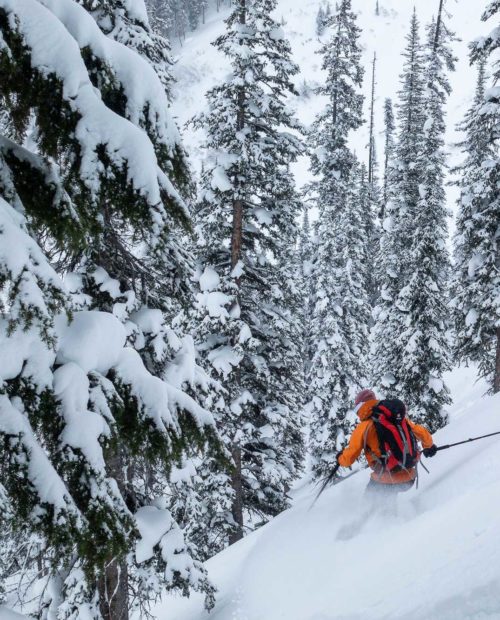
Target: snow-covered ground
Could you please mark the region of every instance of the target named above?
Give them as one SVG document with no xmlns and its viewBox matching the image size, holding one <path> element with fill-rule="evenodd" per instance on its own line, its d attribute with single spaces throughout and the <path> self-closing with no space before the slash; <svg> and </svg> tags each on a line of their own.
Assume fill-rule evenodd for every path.
<svg viewBox="0 0 500 620">
<path fill-rule="evenodd" d="M 422 36 L 424 36 L 424 26 L 437 11 L 439 0 L 380 0 L 380 16 L 375 16 L 375 0 L 353 0 L 353 6 L 359 15 L 359 24 L 363 31 L 361 40 L 364 49 L 365 83 L 365 114 L 367 118 L 371 83 L 371 65 L 373 54 L 377 53 L 376 122 L 378 159 L 383 160 L 383 106 L 385 98 L 389 97 L 396 101 L 403 61 L 400 54 L 404 47 L 412 12 L 415 6 L 421 23 Z M 224 31 L 223 17 L 227 14 L 227 9 L 219 13 L 211 13 L 205 26 L 190 35 L 183 46 L 174 48 L 175 61 L 174 74 L 177 81 L 174 91 L 174 113 L 181 127 L 202 109 L 205 92 L 223 80 L 229 70 L 228 60 L 210 44 Z M 316 36 L 316 18 L 319 6 L 325 4 L 324 0 L 278 0 L 276 16 L 285 23 L 284 29 L 292 45 L 293 57 L 301 70 L 295 81 L 301 96 L 290 101 L 299 119 L 307 128 L 323 105 L 323 100 L 311 91 L 323 79 L 320 56 L 316 55 L 322 41 Z M 469 105 L 473 93 L 476 76 L 475 69 L 469 67 L 468 48 L 470 41 L 490 30 L 491 26 L 480 21 L 480 17 L 486 5 L 486 0 L 447 0 L 447 7 L 450 17 L 449 23 L 460 39 L 453 46 L 458 59 L 457 70 L 451 77 L 453 92 L 448 105 L 448 126 L 447 144 L 451 164 L 455 163 L 457 155 L 454 145 L 460 137 L 454 129 Z M 203 133 L 190 127 L 182 133 L 194 168 L 199 169 L 203 159 Z M 361 160 L 367 160 L 368 124 L 366 123 L 353 138 L 352 145 Z M 310 180 L 308 157 L 304 157 L 294 167 L 299 188 Z M 452 210 L 457 193 L 455 188 L 449 188 L 449 203 Z"/>
<path fill-rule="evenodd" d="M 341 484 L 327 490 L 311 510 L 316 490 L 307 484 L 298 492 L 294 507 L 239 543 L 208 562 L 209 574 L 219 589 L 217 606 L 209 617 L 204 611 L 201 598 L 194 596 L 190 600 L 168 598 L 154 611 L 157 619 L 195 620 L 418 620 L 499 620 L 500 613 L 500 437 L 493 437 L 441 452 L 424 462 L 431 473 L 421 470 L 419 487 L 399 496 L 398 517 L 371 516 L 359 533 L 347 540 L 338 539 L 339 531 L 355 523 L 366 510 L 363 494 L 370 473 L 361 471 Z M 434 436 L 438 446 L 500 430 L 500 397 L 477 397 L 486 388 L 481 382 L 476 384 L 474 370 L 460 369 L 450 379 L 460 398 L 453 407 L 450 425 Z"/>
</svg>

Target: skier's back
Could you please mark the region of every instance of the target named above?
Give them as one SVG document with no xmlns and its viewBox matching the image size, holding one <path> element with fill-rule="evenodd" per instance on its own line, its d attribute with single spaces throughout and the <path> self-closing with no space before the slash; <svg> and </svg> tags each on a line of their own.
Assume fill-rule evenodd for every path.
<svg viewBox="0 0 500 620">
<path fill-rule="evenodd" d="M 405 491 L 412 487 L 417 476 L 417 466 L 420 455 L 418 443 L 422 444 L 424 456 L 434 456 L 436 449 L 432 436 L 426 428 L 411 421 L 406 414 L 406 407 L 402 401 L 395 399 L 379 401 L 371 390 L 363 390 L 356 399 L 355 403 L 360 422 L 353 432 L 348 446 L 336 457 L 340 466 L 349 467 L 360 457 L 363 450 L 370 468 L 373 470 L 367 493 L 374 496 L 395 497 L 398 492 Z"/>
</svg>

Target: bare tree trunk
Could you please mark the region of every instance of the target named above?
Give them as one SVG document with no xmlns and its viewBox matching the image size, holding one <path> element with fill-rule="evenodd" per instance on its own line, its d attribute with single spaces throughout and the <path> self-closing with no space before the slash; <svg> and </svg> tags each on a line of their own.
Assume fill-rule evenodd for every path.
<svg viewBox="0 0 500 620">
<path fill-rule="evenodd" d="M 129 620 L 128 601 L 128 570 L 125 562 L 112 559 L 106 566 L 104 575 L 100 579 L 98 584 L 100 605 L 100 610 L 103 620 Z"/>
<path fill-rule="evenodd" d="M 500 328 L 496 328 L 496 357 L 494 378 L 494 382 L 493 389 L 494 393 L 500 392 Z"/>
<path fill-rule="evenodd" d="M 442 22 L 442 16 L 444 4 L 444 0 L 439 0 L 439 4 L 438 15 L 436 24 L 436 28 L 434 44 L 434 50 L 433 48 L 434 53 L 436 53 L 439 42 L 440 33 Z"/>
<path fill-rule="evenodd" d="M 238 541 L 243 538 L 243 499 L 242 476 L 242 452 L 240 447 L 235 445 L 232 450 L 232 456 L 234 463 L 234 469 L 232 473 L 232 478 L 231 483 L 235 494 L 232 506 L 232 512 L 233 518 L 237 526 L 234 532 L 232 532 L 229 538 L 229 543 L 230 545 Z"/>
<path fill-rule="evenodd" d="M 239 261 L 241 256 L 242 240 L 243 216 L 243 200 L 239 198 L 233 201 L 233 221 L 232 228 L 231 251 L 231 265 L 233 269 Z M 239 285 L 239 278 L 237 278 L 237 282 Z"/>
<path fill-rule="evenodd" d="M 239 541 L 243 536 L 243 492 L 242 469 L 242 452 L 241 447 L 235 444 L 232 449 L 232 455 L 234 463 L 234 467 L 231 478 L 232 488 L 234 492 L 234 497 L 232 507 L 232 514 L 237 527 L 234 533 L 232 533 L 229 540 L 230 544 Z M 244 189 L 237 180 L 237 193 L 236 197 L 233 201 L 233 214 L 231 248 L 231 264 L 233 269 L 238 263 L 241 257 L 243 233 L 243 215 L 244 203 L 243 199 Z M 238 96 L 237 125 L 237 130 L 240 131 L 244 129 L 245 125 L 245 90 L 241 86 Z M 246 23 L 246 0 L 240 0 L 240 8 L 239 23 L 243 25 Z M 236 283 L 239 289 L 241 279 L 237 278 Z"/>
<path fill-rule="evenodd" d="M 100 611 L 104 620 L 129 620 L 128 601 L 128 569 L 125 561 L 110 557 L 98 582 Z M 122 494 L 125 498 L 125 476 L 123 459 L 119 449 L 115 449 L 107 458 L 107 464 L 109 475 L 115 479 Z"/>
</svg>

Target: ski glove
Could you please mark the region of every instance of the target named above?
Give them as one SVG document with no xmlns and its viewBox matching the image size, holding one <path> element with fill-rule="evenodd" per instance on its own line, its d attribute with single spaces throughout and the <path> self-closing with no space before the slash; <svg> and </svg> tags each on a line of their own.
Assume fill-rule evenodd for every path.
<svg viewBox="0 0 500 620">
<path fill-rule="evenodd" d="M 428 458 L 431 457 L 433 457 L 437 452 L 437 447 L 434 443 L 431 447 L 427 448 L 426 447 L 423 451 L 424 456 Z"/>
</svg>

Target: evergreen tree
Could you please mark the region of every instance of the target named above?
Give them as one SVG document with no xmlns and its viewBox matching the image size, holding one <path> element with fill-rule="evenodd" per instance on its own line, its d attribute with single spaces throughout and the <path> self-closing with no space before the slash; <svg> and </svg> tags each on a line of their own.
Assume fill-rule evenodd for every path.
<svg viewBox="0 0 500 620">
<path fill-rule="evenodd" d="M 304 347 L 303 357 L 304 363 L 304 377 L 308 377 L 309 375 L 312 358 L 312 323 L 314 296 L 313 277 L 312 279 L 314 254 L 312 233 L 309 218 L 309 208 L 307 204 L 303 207 L 303 219 L 299 245 L 300 267 L 300 289 L 303 295 L 302 310 L 303 339 Z"/>
<path fill-rule="evenodd" d="M 209 111 L 195 121 L 207 130 L 208 161 L 204 168 L 197 220 L 201 246 L 199 310 L 205 314 L 196 338 L 206 361 L 221 377 L 226 390 L 225 403 L 218 419 L 233 458 L 232 485 L 232 532 L 228 542 L 237 541 L 252 524 L 276 514 L 288 505 L 287 492 L 298 471 L 297 455 L 301 448 L 291 445 L 300 441 L 300 427 L 301 353 L 299 319 L 290 309 L 295 294 L 286 261 L 298 238 L 295 222 L 300 206 L 294 192 L 288 166 L 302 151 L 299 141 L 284 129 L 297 126 L 284 104 L 284 95 L 295 92 L 291 79 L 298 69 L 290 60 L 290 47 L 281 28 L 271 17 L 276 0 L 256 0 L 251 4 L 238 0 L 226 22 L 226 31 L 214 45 L 231 59 L 232 73 L 230 79 L 207 93 Z"/>
<path fill-rule="evenodd" d="M 320 5 L 318 11 L 316 18 L 316 33 L 318 37 L 322 36 L 324 34 L 325 30 L 325 11 L 322 5 Z"/>
<path fill-rule="evenodd" d="M 360 199 L 366 237 L 365 245 L 367 250 L 368 265 L 377 257 L 377 244 L 378 234 L 376 228 L 376 220 L 381 209 L 381 194 L 379 185 L 377 153 L 375 135 L 375 104 L 376 82 L 376 54 L 374 53 L 372 65 L 372 78 L 369 121 L 368 168 L 364 165 L 361 166 L 361 174 L 359 182 Z M 375 306 L 379 295 L 378 284 L 375 269 L 365 268 L 370 305 Z"/>
<path fill-rule="evenodd" d="M 326 107 L 313 124 L 310 136 L 312 151 L 312 172 L 317 178 L 316 187 L 320 214 L 317 232 L 317 245 L 313 272 L 315 295 L 313 326 L 314 350 L 310 381 L 312 407 L 311 442 L 314 472 L 318 476 L 328 471 L 334 463 L 335 454 L 342 446 L 350 430 L 349 412 L 355 392 L 362 385 L 365 375 L 365 351 L 369 313 L 366 278 L 366 240 L 364 236 L 364 223 L 359 196 L 357 163 L 348 146 L 349 133 L 361 126 L 363 98 L 360 92 L 363 74 L 360 64 L 359 28 L 349 0 L 342 0 L 329 23 L 333 35 L 321 50 L 323 69 L 326 73 L 325 85 L 319 88 L 318 93 L 329 98 Z"/>
<path fill-rule="evenodd" d="M 381 253 L 383 285 L 374 334 L 374 361 L 379 385 L 401 395 L 410 408 L 415 419 L 435 430 L 444 424 L 443 406 L 449 403 L 449 393 L 443 382 L 443 374 L 449 367 L 449 351 L 447 311 L 447 283 L 449 272 L 446 244 L 446 210 L 444 186 L 444 106 L 450 90 L 446 72 L 453 69 L 454 59 L 449 49 L 449 43 L 452 37 L 443 20 L 442 3 L 438 19 L 429 26 L 427 46 L 424 54 L 418 39 L 418 22 L 414 13 L 408 44 L 399 107 L 400 136 L 397 151 L 397 160 L 389 171 L 390 187 Z"/>
<path fill-rule="evenodd" d="M 399 307 L 398 300 L 402 287 L 411 278 L 411 268 L 409 264 L 410 246 L 413 235 L 413 223 L 420 197 L 419 188 L 422 159 L 421 160 L 424 132 L 424 57 L 419 35 L 419 23 L 414 10 L 407 39 L 407 46 L 403 54 L 404 65 L 397 109 L 399 125 L 399 134 L 394 159 L 388 159 L 387 180 L 387 200 L 383 221 L 377 270 L 381 292 L 375 312 L 375 323 L 371 336 L 371 353 L 374 382 L 381 393 L 396 393 L 406 399 L 399 382 L 399 371 L 406 353 L 399 338 L 406 325 L 406 313 Z"/>
<path fill-rule="evenodd" d="M 369 140 L 368 149 L 369 149 L 368 166 L 368 182 L 370 201 L 373 206 L 374 213 L 377 213 L 378 209 L 377 205 L 379 201 L 379 192 L 377 174 L 377 169 L 378 169 L 376 148 L 375 131 L 375 103 L 376 81 L 376 54 L 374 53 L 372 68 L 372 80 L 370 104 Z"/>
<path fill-rule="evenodd" d="M 363 266 L 363 276 L 367 287 L 368 301 L 372 309 L 377 303 L 379 293 L 376 269 L 373 268 L 373 262 L 377 260 L 379 232 L 376 225 L 377 209 L 379 203 L 378 199 L 378 187 L 376 173 L 374 173 L 374 184 L 370 183 L 369 179 L 368 170 L 364 163 L 358 168 L 357 183 L 357 187 L 358 197 L 364 240 L 361 250 L 365 255 L 366 262 Z"/>
<path fill-rule="evenodd" d="M 460 191 L 459 208 L 454 246 L 456 273 L 453 284 L 454 293 L 453 308 L 456 333 L 456 355 L 459 362 L 477 362 L 481 375 L 487 378 L 495 393 L 500 390 L 500 343 L 499 312 L 497 303 L 499 282 L 498 271 L 499 252 L 497 238 L 497 233 L 500 203 L 498 197 L 498 183 L 497 128 L 500 108 L 486 87 L 486 66 L 489 53 L 497 48 L 493 34 L 483 40 L 479 40 L 472 49 L 472 56 L 478 65 L 478 77 L 474 101 L 460 128 L 465 132 L 465 138 L 460 146 L 465 157 L 463 162 L 457 169 Z M 484 20 L 500 10 L 492 3 L 484 15 Z"/>
<path fill-rule="evenodd" d="M 475 41 L 471 47 L 471 59 L 480 65 L 480 75 L 474 108 L 466 119 L 467 141 L 467 158 L 464 163 L 457 236 L 455 243 L 458 271 L 455 305 L 455 321 L 457 328 L 457 350 L 459 359 L 478 361 L 481 374 L 489 380 L 494 393 L 500 391 L 500 328 L 498 302 L 498 272 L 499 254 L 495 224 L 498 220 L 499 205 L 498 180 L 500 165 L 498 157 L 498 132 L 500 112 L 496 88 L 486 89 L 482 103 L 484 84 L 484 63 L 492 59 L 492 83 L 496 85 L 500 71 L 495 55 L 500 45 L 497 27 L 490 34 Z M 489 3 L 482 16 L 483 21 L 499 17 L 500 3 L 496 0 Z M 458 290 L 458 286 L 464 286 L 463 292 Z M 475 297 L 465 297 L 471 294 Z"/>
<path fill-rule="evenodd" d="M 381 209 L 380 214 L 380 218 L 383 222 L 386 207 L 389 197 L 389 166 L 390 162 L 395 155 L 395 133 L 396 127 L 392 103 L 392 99 L 386 98 L 384 105 L 384 133 L 385 137 L 384 152 L 384 171 L 383 192 Z"/>
<path fill-rule="evenodd" d="M 134 605 L 142 608 L 166 587 L 186 593 L 193 588 L 207 592 L 209 604 L 214 596 L 202 566 L 190 557 L 178 525 L 162 501 L 142 483 L 140 472 L 159 467 L 166 472 L 188 451 L 201 448 L 214 434 L 212 416 L 189 394 L 185 386 L 197 387 L 192 365 L 179 363 L 186 342 L 176 338 L 170 323 L 189 291 L 189 258 L 176 236 L 183 235 L 190 218 L 178 190 L 188 182 L 178 135 L 168 113 L 168 98 L 154 69 L 134 51 L 118 43 L 111 45 L 86 9 L 74 3 L 30 0 L 19 4 L 3 0 L 0 4 L 0 97 L 15 131 L 17 142 L 0 136 L 0 282 L 2 306 L 0 337 L 0 438 L 5 448 L 0 454 L 0 468 L 11 511 L 1 511 L 15 532 L 30 531 L 42 540 L 43 556 L 41 613 L 64 618 L 126 618 Z M 21 143 L 32 120 L 37 134 L 36 153 Z M 153 519 L 157 526 L 157 538 L 151 540 L 148 529 Z M 36 37 L 35 27 L 44 30 L 45 38 Z M 99 12 L 98 2 L 93 3 L 94 18 Z M 140 90 L 130 77 L 142 80 Z M 128 599 L 128 586 L 134 591 L 134 599 Z M 139 2 L 133 10 L 144 15 Z"/>
<path fill-rule="evenodd" d="M 448 390 L 443 381 L 443 375 L 450 367 L 449 315 L 448 308 L 449 259 L 446 244 L 448 235 L 446 197 L 444 185 L 446 168 L 444 149 L 445 119 L 444 107 L 451 90 L 447 73 L 454 70 L 455 59 L 449 47 L 454 35 L 449 30 L 444 20 L 442 0 L 437 21 L 429 25 L 427 35 L 425 83 L 427 87 L 425 97 L 425 119 L 421 161 L 417 167 L 419 175 L 418 186 L 419 199 L 415 209 L 409 210 L 410 220 L 407 226 L 408 233 L 412 232 L 408 258 L 408 271 L 410 275 L 407 285 L 400 291 L 398 305 L 406 315 L 405 327 L 400 337 L 404 355 L 398 372 L 402 391 L 415 419 L 426 424 L 433 432 L 446 423 L 443 407 L 451 402 Z"/>
</svg>

